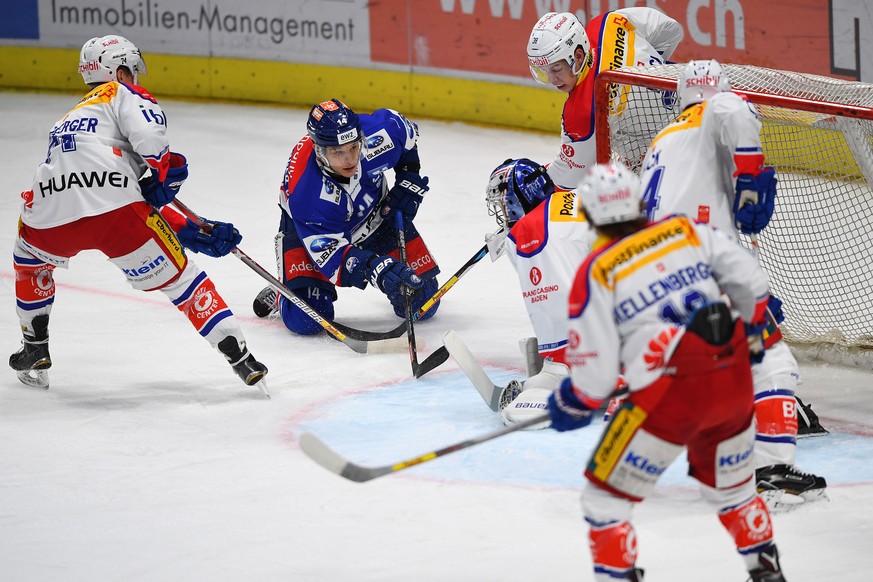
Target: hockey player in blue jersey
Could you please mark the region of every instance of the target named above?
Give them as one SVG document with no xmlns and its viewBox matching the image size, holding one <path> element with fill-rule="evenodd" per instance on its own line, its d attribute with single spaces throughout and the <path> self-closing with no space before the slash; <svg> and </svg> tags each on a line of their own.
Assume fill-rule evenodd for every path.
<svg viewBox="0 0 873 582">
<path fill-rule="evenodd" d="M 437 291 L 438 266 L 412 222 L 428 188 L 428 178 L 421 175 L 417 143 L 418 127 L 396 111 L 381 108 L 372 114 L 357 114 L 336 98 L 313 106 L 308 117 L 307 134 L 295 146 L 289 158 L 279 198 L 282 213 L 275 247 L 284 283 L 325 319 L 333 320 L 337 286 L 364 288 L 369 283 L 386 294 L 398 316 L 404 317 L 404 289 L 412 291 L 412 309 L 416 310 Z M 269 286 L 260 292 L 253 305 L 256 314 L 263 318 L 278 309 L 287 328 L 297 334 L 310 335 L 323 330 L 322 326 Z M 398 260 L 397 233 L 391 216 L 399 211 L 404 217 L 408 266 Z M 394 183 L 389 185 L 386 170 L 394 170 Z M 425 320 L 437 312 L 435 306 L 419 320 Z"/>
</svg>

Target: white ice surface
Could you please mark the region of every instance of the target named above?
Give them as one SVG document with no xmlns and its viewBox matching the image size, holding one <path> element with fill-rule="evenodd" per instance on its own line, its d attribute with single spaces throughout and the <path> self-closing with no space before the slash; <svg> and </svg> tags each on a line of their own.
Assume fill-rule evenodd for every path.
<svg viewBox="0 0 873 582">
<path fill-rule="evenodd" d="M 130 290 L 121 274 L 97 252 L 76 256 L 69 270 L 57 272 L 58 292 L 51 320 L 51 390 L 23 387 L 9 370 L 0 382 L 0 580 L 19 581 L 461 581 L 592 580 L 586 534 L 578 502 L 581 473 L 601 423 L 563 436 L 548 430 L 516 434 L 365 484 L 350 483 L 317 466 L 298 449 L 297 438 L 310 430 L 341 454 L 358 463 L 384 466 L 499 427 L 499 421 L 451 361 L 416 382 L 405 353 L 361 356 L 325 336 L 296 338 L 275 322 L 255 319 L 249 306 L 262 281 L 237 259 L 194 256 L 238 315 L 253 353 L 269 366 L 270 402 L 239 382 L 221 356 L 207 345 L 162 295 Z M 830 500 L 775 517 L 776 535 L 789 581 L 869 581 L 873 575 L 873 390 L 870 373 L 803 363 L 801 395 L 813 403 L 832 435 L 799 442 L 799 464 L 828 478 Z M 179 197 L 204 216 L 234 222 L 246 237 L 240 247 L 272 271 L 273 238 L 278 222 L 277 191 L 287 156 L 304 129 L 304 110 L 165 101 L 172 147 L 188 156 L 191 174 Z M 416 223 L 443 269 L 443 282 L 482 245 L 484 234 L 496 228 L 484 209 L 483 192 L 490 170 L 506 158 L 524 156 L 544 161 L 551 157 L 558 137 L 419 119 L 423 165 L 432 186 Z M 677 464 L 666 473 L 656 494 L 637 509 L 635 520 L 647 582 L 741 581 L 746 574 L 729 538 Z M 517 340 L 531 333 L 510 264 L 484 259 L 451 290 L 435 319 L 416 327 L 429 355 L 447 329 L 457 330 L 496 381 L 523 375 Z M 2 93 L 0 97 L 0 219 L 0 248 L 12 250 L 20 191 L 29 187 L 34 168 L 45 155 L 48 128 L 79 99 L 75 96 Z M 341 290 L 336 315 L 341 322 L 369 329 L 389 329 L 399 324 L 380 292 Z M 10 254 L 0 269 L 0 330 L 6 354 L 16 350 L 20 336 L 15 311 Z"/>
</svg>

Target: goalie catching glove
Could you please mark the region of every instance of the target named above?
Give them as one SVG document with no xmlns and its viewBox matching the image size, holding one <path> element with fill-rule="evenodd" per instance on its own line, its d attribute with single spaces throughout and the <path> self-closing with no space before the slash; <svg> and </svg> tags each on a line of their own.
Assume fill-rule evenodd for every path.
<svg viewBox="0 0 873 582">
<path fill-rule="evenodd" d="M 734 215 L 737 228 L 744 234 L 757 234 L 767 226 L 774 212 L 777 181 L 773 167 L 766 167 L 756 176 L 749 174 L 741 174 L 737 177 L 734 210 Z"/>
<path fill-rule="evenodd" d="M 152 167 L 151 173 L 139 181 L 142 195 L 146 202 L 157 209 L 172 202 L 188 175 L 188 169 L 186 157 L 175 152 L 170 152 L 168 169 L 164 180 L 160 182 L 158 171 Z"/>
<path fill-rule="evenodd" d="M 212 257 L 222 257 L 231 252 L 242 241 L 242 236 L 232 224 L 215 221 L 210 221 L 202 228 L 188 218 L 186 225 L 180 229 L 177 236 L 181 244 L 186 248 L 196 253 L 202 253 Z"/>
<path fill-rule="evenodd" d="M 592 410 L 581 401 L 576 395 L 570 378 L 565 378 L 562 382 L 560 387 L 553 392 L 548 400 L 548 409 L 551 420 L 551 428 L 561 432 L 582 428 L 590 424 L 592 420 Z"/>
<path fill-rule="evenodd" d="M 395 184 L 390 190 L 381 210 L 382 217 L 389 216 L 392 211 L 400 211 L 403 215 L 403 219 L 411 221 L 416 216 L 419 206 L 423 200 L 424 195 L 429 189 L 428 185 L 429 179 L 415 172 L 405 171 L 397 171 Z"/>
</svg>

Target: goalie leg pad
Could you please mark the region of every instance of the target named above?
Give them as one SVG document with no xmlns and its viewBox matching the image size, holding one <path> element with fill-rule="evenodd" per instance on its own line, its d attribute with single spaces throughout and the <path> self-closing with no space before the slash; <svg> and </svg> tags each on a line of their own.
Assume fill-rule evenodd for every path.
<svg viewBox="0 0 873 582">
<path fill-rule="evenodd" d="M 755 399 L 756 440 L 755 461 L 757 467 L 779 464 L 794 465 L 796 457 L 796 441 L 798 429 L 796 402 L 793 392 L 789 390 L 774 390 L 756 394 Z"/>
<path fill-rule="evenodd" d="M 507 406 L 500 412 L 504 425 L 510 425 L 522 422 L 543 414 L 548 408 L 547 401 L 553 390 L 539 388 L 526 388 Z M 532 430 L 548 428 L 551 422 L 547 420 L 543 423 L 537 424 L 530 427 L 526 430 Z"/>
</svg>

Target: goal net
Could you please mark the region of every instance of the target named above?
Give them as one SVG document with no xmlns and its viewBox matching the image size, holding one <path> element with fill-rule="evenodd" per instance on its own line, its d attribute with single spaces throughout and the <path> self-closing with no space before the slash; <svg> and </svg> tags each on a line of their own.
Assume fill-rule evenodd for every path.
<svg viewBox="0 0 873 582">
<path fill-rule="evenodd" d="M 770 278 L 772 292 L 781 298 L 786 319 L 781 327 L 784 337 L 799 357 L 819 359 L 873 369 L 873 140 L 873 84 L 845 81 L 826 77 L 740 65 L 723 65 L 735 92 L 746 95 L 760 112 L 765 161 L 776 169 L 779 182 L 775 213 L 767 228 L 758 237 L 760 263 Z M 628 68 L 599 74 L 596 91 L 598 161 L 619 160 L 638 172 L 651 139 L 679 114 L 674 91 L 684 63 L 645 68 Z"/>
</svg>

